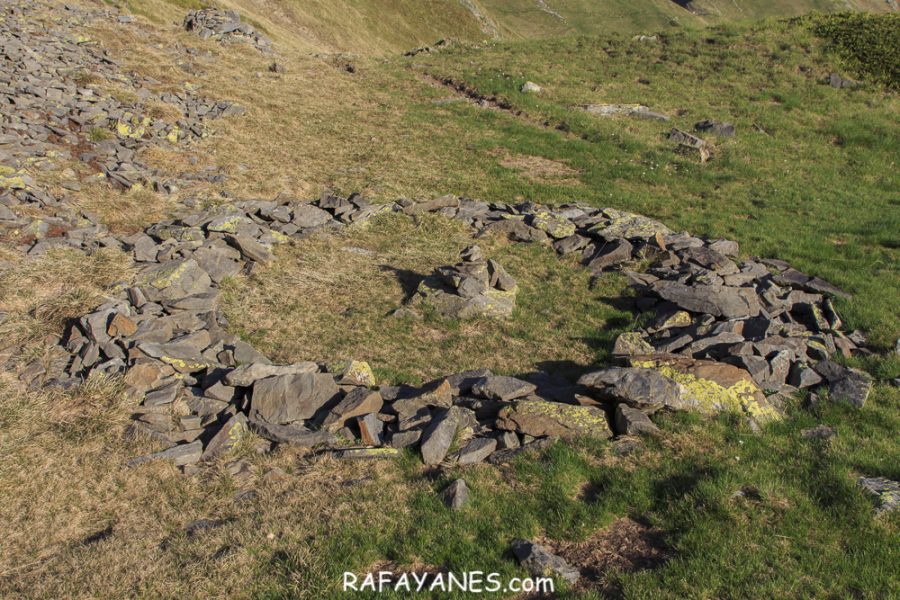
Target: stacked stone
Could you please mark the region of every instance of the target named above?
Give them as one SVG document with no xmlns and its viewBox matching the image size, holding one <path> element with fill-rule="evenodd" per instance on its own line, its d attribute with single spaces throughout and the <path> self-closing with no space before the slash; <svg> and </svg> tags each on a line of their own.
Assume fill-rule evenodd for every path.
<svg viewBox="0 0 900 600">
<path fill-rule="evenodd" d="M 866 375 L 828 360 L 836 353 L 857 354 L 866 350 L 844 333 L 828 297 L 844 292 L 777 261 L 739 260 L 737 243 L 674 233 L 657 221 L 616 210 L 567 205 L 552 210 L 532 204 L 490 204 L 446 195 L 428 202 L 374 206 L 358 196 L 343 198 L 325 193 L 317 202 L 241 202 L 153 225 L 140 234 L 107 240 L 132 253 L 140 268 L 133 284 L 124 285 L 116 298 L 79 320 L 64 341 L 68 354 L 58 351 L 25 367 L 21 377 L 33 384 L 74 385 L 92 372 L 123 376 L 130 392 L 141 402 L 132 426 L 170 444 L 163 452 L 135 459 L 169 458 L 184 466 L 215 456 L 239 442 L 250 428 L 271 442 L 325 448 L 344 458 L 392 457 L 402 448 L 417 446 L 426 464 L 503 462 L 527 448 L 542 448 L 555 438 L 658 435 L 651 417 L 657 410 L 737 411 L 756 423 L 780 417 L 782 396 L 802 387 L 828 388 L 828 399 L 862 405 L 872 383 Z M 363 220 L 388 209 L 415 215 L 429 210 L 466 221 L 481 234 L 498 231 L 515 240 L 550 243 L 561 254 L 578 253 L 596 276 L 620 269 L 640 291 L 637 307 L 656 314 L 649 327 L 621 335 L 614 350 L 624 364 L 586 374 L 576 385 L 544 372 L 513 379 L 478 370 L 446 376 L 421 387 L 378 387 L 367 363 L 350 360 L 335 365 L 320 361 L 278 366 L 226 330 L 227 324 L 218 309 L 218 285 L 223 279 L 271 259 L 274 244 Z M 514 282 L 475 245 L 462 252 L 462 263 L 435 274 L 459 299 L 515 287 Z M 627 270 L 629 262 L 651 263 L 644 272 Z"/>
<path fill-rule="evenodd" d="M 479 246 L 475 245 L 464 249 L 459 256 L 463 261 L 453 266 L 439 267 L 433 274 L 422 281 L 417 292 L 419 299 L 445 316 L 467 318 L 482 316 L 496 318 L 511 317 L 518 288 L 515 281 L 500 264 L 493 260 L 486 260 Z"/>
<path fill-rule="evenodd" d="M 239 14 L 235 11 L 210 8 L 189 11 L 184 20 L 184 28 L 195 33 L 203 39 L 215 39 L 222 42 L 249 42 L 257 49 L 263 52 L 271 52 L 271 41 L 248 24 L 241 22 Z"/>
<path fill-rule="evenodd" d="M 560 255 L 580 253 L 584 265 L 599 277 L 612 270 L 622 271 L 639 293 L 635 307 L 653 315 L 649 327 L 624 334 L 616 342 L 614 353 L 629 364 L 645 363 L 658 370 L 690 372 L 713 363 L 725 384 L 740 374 L 742 380 L 750 379 L 754 402 L 765 398 L 764 391 L 773 401 L 760 404 L 763 413 L 772 414 L 784 397 L 802 388 L 830 389 L 831 395 L 861 407 L 872 384 L 863 372 L 836 366 L 831 357 L 869 354 L 860 331 L 845 334 L 831 297 L 847 297 L 847 293 L 820 279 L 802 273 L 777 259 L 740 259 L 738 243 L 727 240 L 708 240 L 673 231 L 655 220 L 614 209 L 599 209 L 576 205 L 563 205 L 551 211 L 528 202 L 516 205 L 489 204 L 449 195 L 424 203 L 399 202 L 400 210 L 413 215 L 427 210 L 463 220 L 482 233 L 499 232 L 516 241 L 551 243 Z M 729 405 L 742 404 L 746 412 L 757 411 L 756 403 L 732 400 L 736 394 L 729 392 Z M 689 402 L 710 411 L 723 409 L 723 402 L 704 403 Z M 650 268 L 640 273 L 628 269 L 627 265 L 650 262 Z M 826 360 L 825 367 L 812 368 Z"/>
<path fill-rule="evenodd" d="M 0 121 L 0 228 L 25 232 L 24 238 L 32 242 L 51 230 L 58 232 L 81 227 L 90 219 L 79 215 L 34 180 L 31 171 L 45 168 L 55 159 L 77 159 L 89 164 L 97 175 L 124 189 L 141 183 L 166 192 L 183 181 L 221 182 L 224 176 L 217 168 L 172 177 L 149 168 L 140 161 L 139 152 L 151 145 L 168 145 L 205 136 L 205 120 L 241 114 L 245 109 L 229 102 L 208 100 L 192 93 L 155 93 L 150 88 L 157 82 L 122 72 L 115 60 L 80 33 L 79 25 L 107 15 L 68 6 L 55 27 L 46 26 L 32 16 L 45 5 L 35 2 L 25 2 L 4 7 L 4 20 L 0 22 L 0 55 L 4 59 L 0 74 L 0 106 L 4 107 Z M 128 103 L 101 93 L 83 77 L 100 78 L 133 88 L 137 100 Z M 148 116 L 150 100 L 175 106 L 183 117 L 174 123 Z M 35 224 L 31 217 L 22 216 L 19 206 L 40 209 L 56 219 Z M 63 183 L 64 188 L 77 192 L 81 184 L 74 180 Z M 110 132 L 101 136 L 96 132 Z"/>
</svg>

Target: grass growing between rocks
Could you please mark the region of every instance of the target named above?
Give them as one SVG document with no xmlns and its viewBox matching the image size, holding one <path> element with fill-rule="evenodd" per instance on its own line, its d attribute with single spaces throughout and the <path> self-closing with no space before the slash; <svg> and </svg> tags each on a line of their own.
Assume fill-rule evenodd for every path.
<svg viewBox="0 0 900 600">
<path fill-rule="evenodd" d="M 616 334 L 633 323 L 631 313 L 619 308 L 621 296 L 627 292 L 621 279 L 611 275 L 589 290 L 590 274 L 572 259 L 561 261 L 551 249 L 535 245 L 515 244 L 491 236 L 475 240 L 488 256 L 499 261 L 518 282 L 517 309 L 509 321 L 447 319 L 419 306 L 420 317 L 390 315 L 413 297 L 419 281 L 437 267 L 458 262 L 458 252 L 473 242 L 470 229 L 456 221 L 431 215 L 415 219 L 400 215 L 382 215 L 366 226 L 348 232 L 311 238 L 285 250 L 274 264 L 260 268 L 248 279 L 234 279 L 225 287 L 225 309 L 231 328 L 278 362 L 353 359 L 368 361 L 384 381 L 421 382 L 450 372 L 486 367 L 504 374 L 526 373 L 541 369 L 575 376 L 599 360 L 605 360 Z"/>
<path fill-rule="evenodd" d="M 415 68 L 440 78 L 449 77 L 486 97 L 498 96 L 526 118 L 456 105 L 455 117 L 502 133 L 483 137 L 476 147 L 483 151 L 538 155 L 576 168 L 584 188 L 570 191 L 592 204 L 614 206 L 647 214 L 694 233 L 734 238 L 750 253 L 786 259 L 855 293 L 855 298 L 841 307 L 853 326 L 869 330 L 876 345 L 891 346 L 900 332 L 897 311 L 887 308 L 898 303 L 897 251 L 896 158 L 900 149 L 897 127 L 898 101 L 895 93 L 871 83 L 850 91 L 822 84 L 830 72 L 839 70 L 805 21 L 744 27 L 722 26 L 698 32 L 666 33 L 654 44 L 613 37 L 567 39 L 498 44 L 486 49 L 457 49 L 412 60 Z M 712 161 L 702 164 L 694 157 L 677 154 L 665 136 L 672 127 L 690 130 L 703 119 L 733 122 L 738 130 L 733 139 L 701 134 L 715 145 Z M 673 117 L 669 123 L 626 117 L 597 117 L 579 109 L 582 104 L 640 103 Z M 560 200 L 559 192 L 534 187 L 523 192 L 535 199 Z M 519 88 L 529 79 L 544 87 L 539 94 L 523 94 Z M 894 22 L 896 18 L 869 16 L 870 21 Z M 883 46 L 897 43 L 895 27 Z M 537 131 L 534 123 L 547 122 L 551 130 Z"/>
<path fill-rule="evenodd" d="M 0 466 L 0 509 L 7 541 L 0 555 L 0 588 L 6 597 L 145 596 L 276 598 L 338 598 L 344 570 L 362 574 L 372 569 L 500 572 L 504 577 L 525 576 L 506 552 L 512 537 L 536 537 L 565 554 L 574 542 L 582 542 L 580 555 L 614 563 L 631 549 L 598 546 L 592 555 L 590 541 L 617 527 L 624 516 L 661 533 L 657 551 L 668 559 L 647 570 L 607 569 L 558 597 L 600 598 L 606 594 L 658 598 L 703 597 L 843 597 L 880 598 L 896 596 L 898 514 L 875 518 L 870 500 L 853 483 L 859 473 L 899 478 L 892 434 L 898 426 L 898 390 L 879 385 L 863 412 L 836 407 L 793 411 L 788 419 L 756 436 L 728 417 L 709 420 L 685 414 L 658 419 L 665 436 L 631 455 L 615 456 L 609 442 L 587 441 L 554 447 L 544 455 L 526 457 L 507 467 L 455 468 L 433 478 L 412 454 L 395 461 L 342 463 L 285 449 L 265 457 L 242 452 L 253 463 L 258 497 L 238 506 L 232 500 L 240 486 L 225 470 L 226 457 L 190 478 L 165 463 L 122 469 L 123 460 L 147 449 L 148 441 L 122 439 L 121 431 L 130 409 L 113 380 L 95 380 L 74 395 L 22 395 L 4 378 L 0 395 L 1 449 L 6 459 Z M 472 490 L 472 504 L 457 514 L 444 507 L 436 495 L 455 477 L 464 476 Z M 838 432 L 831 440 L 804 439 L 799 432 L 824 422 Z M 185 524 L 202 518 L 217 520 L 217 526 L 188 535 Z"/>
<path fill-rule="evenodd" d="M 900 595 L 896 579 L 898 515 L 875 518 L 870 502 L 852 483 L 859 474 L 900 478 L 896 436 L 900 395 L 882 382 L 898 375 L 897 358 L 863 363 L 880 381 L 863 411 L 830 407 L 795 411 L 757 437 L 726 417 L 710 420 L 683 415 L 660 417 L 665 436 L 632 456 L 616 457 L 606 441 L 563 445 L 500 470 L 484 466 L 434 476 L 412 455 L 395 462 L 343 463 L 286 449 L 264 457 L 239 449 L 253 463 L 258 497 L 247 505 L 233 503 L 240 486 L 220 460 L 190 478 L 165 463 L 125 469 L 125 460 L 156 448 L 151 441 L 122 435 L 133 408 L 115 380 L 93 380 L 76 393 L 27 392 L 6 372 L 0 381 L 0 597 L 337 597 L 343 570 L 363 573 L 373 568 L 481 570 L 524 576 L 507 553 L 511 537 L 538 537 L 559 548 L 588 541 L 626 516 L 661 530 L 669 560 L 653 570 L 610 570 L 564 597 L 597 597 L 605 591 L 630 597 L 892 597 Z M 462 193 L 488 200 L 530 199 L 551 203 L 572 199 L 636 210 L 699 234 L 735 237 L 746 252 L 785 258 L 856 293 L 839 307 L 851 325 L 867 328 L 880 348 L 892 344 L 898 333 L 897 94 L 873 86 L 837 91 L 818 82 L 838 65 L 803 26 L 781 24 L 668 34 L 654 47 L 631 43 L 628 36 L 493 45 L 408 60 L 357 60 L 355 74 L 306 53 L 308 45 L 280 48 L 286 74 L 268 73 L 271 57 L 199 40 L 177 29 L 187 2 L 177 1 L 153 29 L 142 20 L 127 30 L 106 22 L 90 32 L 130 68 L 153 75 L 164 89 L 192 89 L 247 105 L 247 117 L 213 122 L 210 137 L 189 147 L 201 164 L 221 164 L 230 176 L 223 189 L 240 198 L 316 194 L 324 187 L 363 191 L 377 200 Z M 462 229 L 436 219 L 416 223 L 393 216 L 332 239 L 311 239 L 281 252 L 277 263 L 227 287 L 231 326 L 278 360 L 347 356 L 371 361 L 383 381 L 420 380 L 467 366 L 490 366 L 498 372 L 523 373 L 554 359 L 563 371 L 603 361 L 614 332 L 630 325 L 630 313 L 615 308 L 623 287 L 614 278 L 589 291 L 585 271 L 541 248 L 483 239 L 481 245 L 520 281 L 519 310 L 508 324 L 456 323 L 427 316 L 422 321 L 385 318 L 408 293 L 403 283 L 455 258 L 470 240 Z M 61 333 L 63 322 L 102 302 L 105 288 L 131 275 L 123 255 L 107 250 L 89 257 L 60 251 L 29 263 L 2 249 L 0 303 L 3 358 L 39 354 L 44 336 Z M 717 153 L 707 165 L 673 153 L 663 136 L 670 124 L 590 117 L 570 107 L 587 102 L 641 102 L 671 115 L 682 129 L 707 116 L 737 123 L 737 138 L 716 140 Z M 87 185 L 69 195 L 121 232 L 156 221 L 176 201 L 139 192 L 122 198 Z M 420 73 L 457 77 L 484 94 L 501 94 L 525 115 L 479 108 Z M 473 489 L 473 504 L 460 514 L 447 511 L 435 495 L 461 473 Z M 147 158 L 154 167 L 188 169 L 186 159 L 161 151 Z M 800 431 L 823 422 L 837 429 L 832 441 L 802 439 Z M 188 536 L 183 527 L 199 518 L 222 520 L 219 526 Z M 523 96 L 517 89 L 528 78 L 545 87 L 539 96 Z"/>
</svg>

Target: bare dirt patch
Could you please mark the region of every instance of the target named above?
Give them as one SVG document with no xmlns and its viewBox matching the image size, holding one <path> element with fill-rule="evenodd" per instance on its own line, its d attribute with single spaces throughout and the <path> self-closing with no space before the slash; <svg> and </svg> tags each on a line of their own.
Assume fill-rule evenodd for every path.
<svg viewBox="0 0 900 600">
<path fill-rule="evenodd" d="M 579 171 L 562 162 L 538 156 L 517 154 L 518 155 L 502 155 L 499 162 L 501 166 L 517 171 L 525 178 L 536 183 L 547 183 L 561 185 L 579 185 Z"/>
<path fill-rule="evenodd" d="M 621 517 L 583 542 L 564 542 L 557 545 L 557 551 L 566 561 L 580 569 L 582 574 L 581 586 L 587 589 L 607 591 L 610 589 L 609 574 L 616 572 L 630 573 L 659 567 L 671 557 L 671 551 L 664 538 L 664 533 L 660 530 L 646 525 L 628 517 Z"/>
</svg>

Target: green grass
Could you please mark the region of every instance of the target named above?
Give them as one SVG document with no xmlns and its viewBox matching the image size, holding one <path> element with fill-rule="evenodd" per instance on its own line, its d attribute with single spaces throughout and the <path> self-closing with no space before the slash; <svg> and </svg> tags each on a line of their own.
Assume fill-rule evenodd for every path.
<svg viewBox="0 0 900 600">
<path fill-rule="evenodd" d="M 465 193 L 498 200 L 516 193 L 544 202 L 558 202 L 574 197 L 596 205 L 609 205 L 641 212 L 697 234 L 735 238 L 747 254 L 781 257 L 854 293 L 854 299 L 839 305 L 851 327 L 867 329 L 877 347 L 890 347 L 900 333 L 898 259 L 897 156 L 900 152 L 896 123 L 897 95 L 873 84 L 859 90 L 836 90 L 821 82 L 833 68 L 819 41 L 803 24 L 771 23 L 749 29 L 730 26 L 663 36 L 659 44 L 643 44 L 620 38 L 582 38 L 495 45 L 486 50 L 456 50 L 414 61 L 416 69 L 462 81 L 487 96 L 498 95 L 529 116 L 528 120 L 462 105 L 444 106 L 442 116 L 482 132 L 473 149 L 536 155 L 563 162 L 579 171 L 581 185 L 568 187 L 527 185 L 500 167 L 487 165 L 483 179 L 462 179 Z M 709 164 L 676 153 L 664 135 L 674 126 L 688 130 L 705 117 L 735 123 L 739 132 L 735 138 L 713 139 L 717 150 Z M 584 103 L 641 103 L 673 116 L 672 123 L 592 116 L 574 107 Z M 545 91 L 529 96 L 518 91 L 525 80 L 536 81 Z M 435 109 L 423 107 L 409 118 L 434 119 Z M 534 122 L 548 122 L 550 128 L 535 127 Z"/>
<path fill-rule="evenodd" d="M 481 570 L 523 575 L 505 555 L 514 537 L 546 536 L 549 540 L 582 540 L 624 514 L 646 520 L 664 531 L 674 558 L 660 568 L 636 573 L 610 573 L 607 583 L 627 597 L 658 598 L 858 597 L 887 598 L 900 592 L 893 566 L 900 557 L 896 543 L 900 515 L 875 518 L 870 501 L 854 484 L 853 474 L 877 472 L 896 479 L 900 476 L 891 439 L 898 426 L 896 390 L 881 388 L 863 413 L 832 406 L 817 411 L 795 410 L 790 418 L 757 436 L 741 428 L 738 422 L 723 416 L 710 422 L 687 414 L 660 418 L 667 442 L 649 444 L 635 456 L 611 458 L 608 443 L 586 441 L 571 447 L 560 443 L 538 459 L 525 459 L 500 472 L 488 467 L 449 471 L 422 487 L 420 466 L 415 456 L 402 460 L 399 467 L 417 491 L 403 504 L 372 507 L 364 491 L 356 492 L 350 506 L 361 510 L 354 523 L 333 531 L 324 522 L 320 531 L 310 532 L 330 566 L 306 583 L 328 598 L 336 596 L 343 571 L 363 572 L 378 561 L 447 567 L 451 571 Z M 473 503 L 460 514 L 449 512 L 436 495 L 457 476 L 464 476 L 473 491 Z M 290 584 L 300 566 L 289 559 L 273 564 L 280 582 L 264 587 L 260 597 L 282 597 L 301 591 Z M 830 441 L 803 439 L 800 430 L 821 423 L 832 425 L 839 433 Z M 283 548 L 287 557 L 300 540 L 285 540 Z M 587 501 L 578 491 L 587 484 L 593 490 Z M 560 597 L 595 597 L 591 592 Z M 738 490 L 749 490 L 747 497 L 735 497 Z"/>
</svg>

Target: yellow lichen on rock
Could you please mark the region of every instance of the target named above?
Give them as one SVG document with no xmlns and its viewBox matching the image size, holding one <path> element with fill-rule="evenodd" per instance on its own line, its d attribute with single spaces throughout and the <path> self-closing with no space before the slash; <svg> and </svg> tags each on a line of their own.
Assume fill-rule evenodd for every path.
<svg viewBox="0 0 900 600">
<path fill-rule="evenodd" d="M 361 385 L 369 387 L 376 385 L 376 380 L 373 372 L 369 364 L 363 361 L 350 360 L 346 360 L 328 365 L 329 372 L 333 373 L 338 383 L 344 383 L 352 385 Z"/>
<path fill-rule="evenodd" d="M 735 412 L 748 415 L 759 422 L 777 420 L 782 417 L 781 413 L 770 405 L 762 391 L 752 380 L 747 372 L 735 366 L 729 364 L 678 357 L 670 358 L 639 358 L 631 361 L 632 367 L 651 368 L 679 384 L 681 404 L 670 408 L 698 411 L 705 414 L 715 414 L 721 412 Z"/>
<path fill-rule="evenodd" d="M 116 126 L 116 130 L 119 136 L 136 139 L 144 136 L 150 123 L 150 117 L 145 117 L 139 120 L 135 115 L 128 119 L 126 114 L 126 118 L 118 120 Z"/>
</svg>

